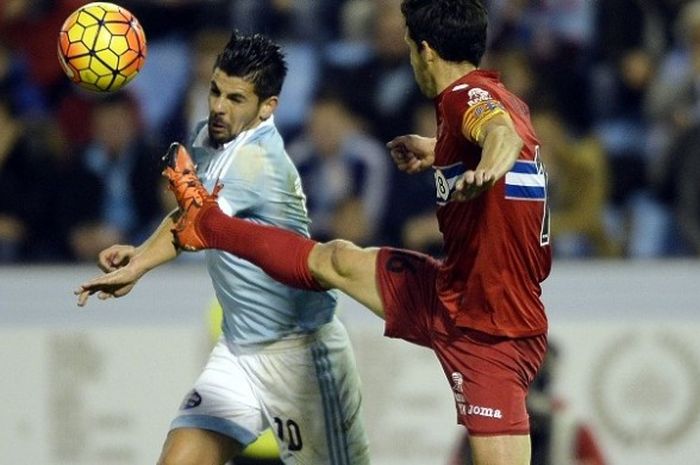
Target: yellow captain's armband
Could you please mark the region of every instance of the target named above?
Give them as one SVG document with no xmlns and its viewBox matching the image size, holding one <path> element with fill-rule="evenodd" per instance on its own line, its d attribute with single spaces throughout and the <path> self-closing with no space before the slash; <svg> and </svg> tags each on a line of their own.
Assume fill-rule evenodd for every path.
<svg viewBox="0 0 700 465">
<path fill-rule="evenodd" d="M 477 142 L 480 138 L 483 128 L 487 122 L 497 115 L 506 114 L 506 110 L 500 101 L 490 99 L 480 102 L 468 108 L 465 112 L 463 118 L 463 132 L 471 142 Z"/>
</svg>

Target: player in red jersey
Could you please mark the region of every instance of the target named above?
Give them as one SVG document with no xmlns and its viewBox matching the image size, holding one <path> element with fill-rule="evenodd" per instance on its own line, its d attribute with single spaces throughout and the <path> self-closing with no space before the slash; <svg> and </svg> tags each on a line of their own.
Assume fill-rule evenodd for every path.
<svg viewBox="0 0 700 465">
<path fill-rule="evenodd" d="M 496 75 L 477 69 L 486 44 L 487 13 L 479 0 L 403 0 L 402 9 L 407 25 L 406 37 L 416 80 L 424 93 L 435 100 L 439 130 L 436 140 L 413 135 L 397 137 L 387 145 L 398 168 L 411 174 L 431 167 L 435 169 L 437 213 L 445 244 L 446 258 L 441 262 L 419 253 L 389 248 L 362 248 L 341 239 L 322 244 L 290 232 L 225 215 L 200 183 L 188 154 L 181 149 L 165 171 L 183 212 L 174 233 L 176 243 L 186 250 L 220 248 L 255 263 L 277 280 L 304 289 L 340 289 L 386 320 L 385 334 L 434 349 L 454 392 L 458 421 L 468 429 L 475 465 L 522 465 L 530 463 L 529 421 L 525 405 L 526 393 L 545 355 L 547 322 L 540 296 L 540 284 L 549 273 L 551 258 L 549 243 L 545 172 L 538 159 L 538 142 L 530 124 L 527 106 L 503 87 Z M 103 298 L 121 295 L 121 289 L 143 274 L 136 262 L 82 285 L 81 298 L 98 291 Z"/>
</svg>

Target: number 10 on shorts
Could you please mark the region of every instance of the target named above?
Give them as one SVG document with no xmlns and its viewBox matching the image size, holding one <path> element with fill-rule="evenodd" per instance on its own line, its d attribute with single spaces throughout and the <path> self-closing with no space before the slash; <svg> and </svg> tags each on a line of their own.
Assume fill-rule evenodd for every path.
<svg viewBox="0 0 700 465">
<path fill-rule="evenodd" d="M 286 442 L 290 451 L 298 451 L 302 449 L 303 445 L 302 439 L 299 427 L 295 421 L 291 419 L 284 421 L 278 417 L 274 417 L 274 421 L 276 425 L 278 438 L 283 442 Z"/>
</svg>

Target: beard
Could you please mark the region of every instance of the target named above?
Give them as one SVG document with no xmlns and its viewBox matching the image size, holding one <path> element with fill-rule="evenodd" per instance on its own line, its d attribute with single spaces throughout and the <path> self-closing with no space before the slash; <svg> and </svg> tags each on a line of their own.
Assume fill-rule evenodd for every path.
<svg viewBox="0 0 700 465">
<path fill-rule="evenodd" d="M 230 126 L 226 124 L 219 118 L 210 116 L 207 124 L 209 139 L 217 145 L 221 145 L 234 139 L 238 134 L 233 134 Z"/>
</svg>

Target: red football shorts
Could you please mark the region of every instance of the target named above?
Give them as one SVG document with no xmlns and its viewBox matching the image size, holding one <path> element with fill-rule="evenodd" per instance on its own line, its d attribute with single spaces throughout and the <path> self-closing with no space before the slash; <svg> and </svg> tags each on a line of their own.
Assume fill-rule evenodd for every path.
<svg viewBox="0 0 700 465">
<path fill-rule="evenodd" d="M 383 247 L 379 252 L 377 264 L 377 281 L 384 307 L 386 336 L 403 339 L 432 349 L 436 354 L 450 383 L 456 404 L 458 422 L 466 427 L 471 435 L 513 435 L 529 433 L 529 418 L 526 408 L 526 397 L 528 389 L 542 363 L 547 347 L 546 335 L 518 338 L 495 336 L 455 326 L 445 307 L 439 301 L 435 287 L 439 262 L 423 254 Z"/>
</svg>

